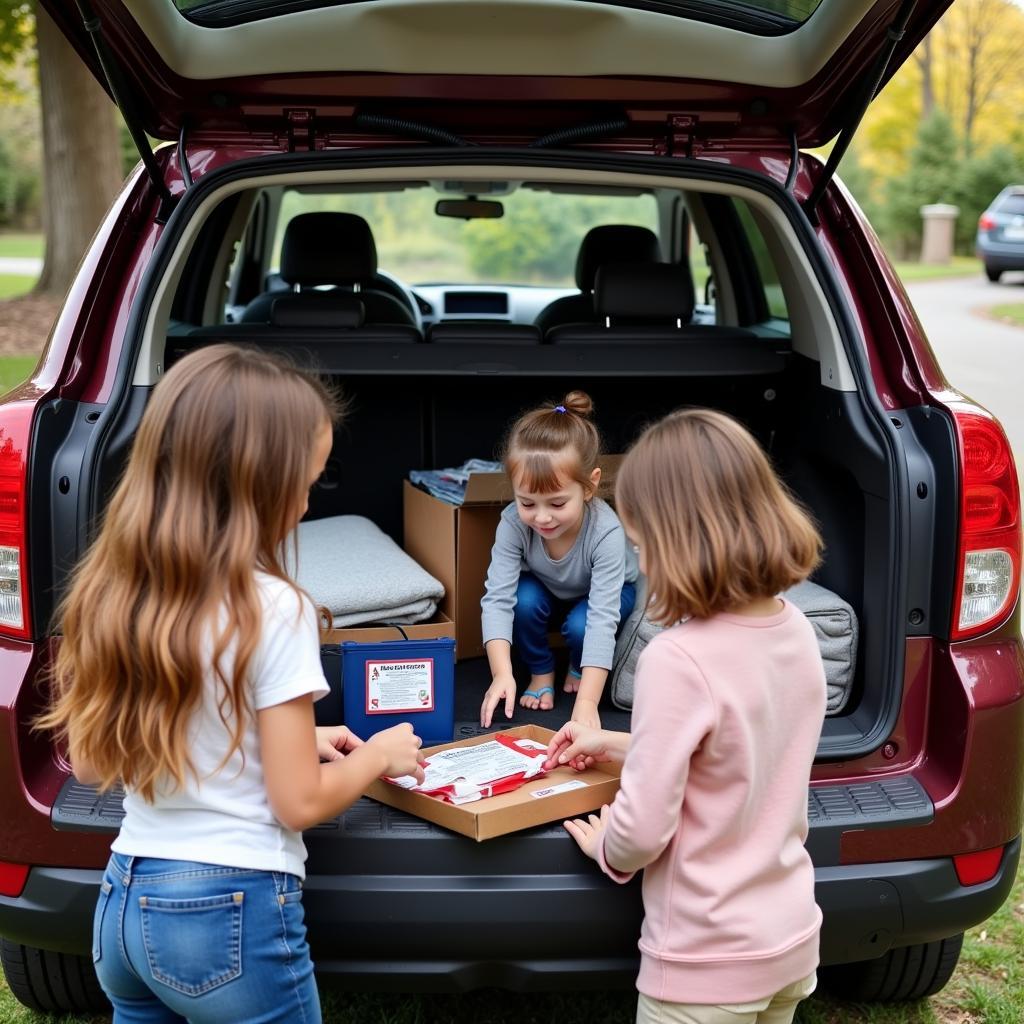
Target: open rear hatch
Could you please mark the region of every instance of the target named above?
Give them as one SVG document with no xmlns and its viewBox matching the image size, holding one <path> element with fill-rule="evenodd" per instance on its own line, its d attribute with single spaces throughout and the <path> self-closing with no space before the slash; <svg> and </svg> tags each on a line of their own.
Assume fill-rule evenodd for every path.
<svg viewBox="0 0 1024 1024">
<path fill-rule="evenodd" d="M 114 95 L 139 140 L 143 131 L 154 138 L 227 143 L 270 150 L 328 148 L 381 132 L 407 139 L 415 134 L 405 121 L 434 127 L 433 141 L 514 144 L 575 142 L 602 133 L 610 145 L 630 151 L 698 154 L 706 149 L 819 147 L 850 125 L 952 2 L 948 0 L 667 0 L 367 0 L 349 3 L 315 0 L 41 0 L 102 85 Z"/>
</svg>

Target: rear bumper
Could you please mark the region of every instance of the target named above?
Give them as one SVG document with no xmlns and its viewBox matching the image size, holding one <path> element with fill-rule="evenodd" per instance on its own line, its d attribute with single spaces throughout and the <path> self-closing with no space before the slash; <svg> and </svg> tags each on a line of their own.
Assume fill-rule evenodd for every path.
<svg viewBox="0 0 1024 1024">
<path fill-rule="evenodd" d="M 615 887 L 593 869 L 576 875 L 435 878 L 428 876 L 309 876 L 304 898 L 310 942 L 319 974 L 353 988 L 403 988 L 424 991 L 450 991 L 495 986 L 521 991 L 633 985 L 637 968 L 636 942 L 641 914 L 639 884 Z M 893 947 L 926 942 L 953 935 L 986 919 L 1002 904 L 1012 887 L 1020 854 L 1020 837 L 1007 846 L 998 871 L 988 883 L 962 887 L 948 858 L 817 868 L 815 896 L 825 915 L 820 950 L 823 965 L 878 957 Z M 34 868 L 20 899 L 0 899 L 0 933 L 23 944 L 83 955 L 89 950 L 92 914 L 101 873 L 90 870 Z"/>
<path fill-rule="evenodd" d="M 976 242 L 976 253 L 988 267 L 1004 270 L 1024 269 L 1024 243 L 1002 243 L 979 239 Z"/>
</svg>

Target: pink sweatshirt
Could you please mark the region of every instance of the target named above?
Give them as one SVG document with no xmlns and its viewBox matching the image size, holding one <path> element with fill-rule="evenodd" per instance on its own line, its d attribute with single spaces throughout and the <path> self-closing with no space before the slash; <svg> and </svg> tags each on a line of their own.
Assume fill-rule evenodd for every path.
<svg viewBox="0 0 1024 1024">
<path fill-rule="evenodd" d="M 795 606 L 787 602 L 778 614 L 762 617 L 723 614 L 674 626 L 654 638 L 640 657 L 636 678 L 631 743 L 597 860 L 614 880 L 624 882 L 643 867 L 644 920 L 640 937 L 641 967 L 636 987 L 647 996 L 664 1001 L 701 1003 L 744 1002 L 765 998 L 816 970 L 821 914 L 814 901 L 814 869 L 805 848 L 809 775 L 824 717 L 826 694 L 824 670 L 812 626 Z"/>
</svg>

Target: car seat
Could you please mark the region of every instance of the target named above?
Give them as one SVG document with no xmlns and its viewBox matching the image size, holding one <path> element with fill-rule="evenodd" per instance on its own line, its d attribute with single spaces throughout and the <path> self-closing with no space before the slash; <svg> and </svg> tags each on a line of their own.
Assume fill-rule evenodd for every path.
<svg viewBox="0 0 1024 1024">
<path fill-rule="evenodd" d="M 562 324 L 596 322 L 593 293 L 596 274 L 599 267 L 607 262 L 628 263 L 658 263 L 662 258 L 657 236 L 647 228 L 629 225 L 602 225 L 589 230 L 581 242 L 576 261 L 575 278 L 580 294 L 557 299 L 543 308 L 534 321 L 543 333 Z"/>
<path fill-rule="evenodd" d="M 403 297 L 399 299 L 394 292 L 396 286 L 377 273 L 377 253 L 371 229 L 363 218 L 353 214 L 336 212 L 320 212 L 296 215 L 287 225 L 282 246 L 280 277 L 294 289 L 296 298 L 307 294 L 310 304 L 316 304 L 323 293 L 312 290 L 320 286 L 329 285 L 357 293 L 365 311 L 365 324 L 379 323 L 416 325 L 416 319 Z M 279 290 L 260 294 L 247 305 L 241 317 L 241 323 L 270 323 L 273 303 L 283 295 Z"/>
</svg>

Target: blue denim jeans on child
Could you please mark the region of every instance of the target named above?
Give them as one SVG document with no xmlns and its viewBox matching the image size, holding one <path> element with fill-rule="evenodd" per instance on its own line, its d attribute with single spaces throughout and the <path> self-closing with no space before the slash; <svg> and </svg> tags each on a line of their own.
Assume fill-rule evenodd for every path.
<svg viewBox="0 0 1024 1024">
<path fill-rule="evenodd" d="M 131 857 L 114 853 L 105 871 L 95 914 L 92 956 L 100 982 L 114 1007 L 114 1024 L 272 1024 L 321 1024 L 321 1011 L 304 924 L 301 881 L 294 875 L 183 861 Z"/>
<path fill-rule="evenodd" d="M 565 601 L 555 597 L 532 573 L 522 573 L 519 583 L 513 622 L 513 648 L 533 675 L 540 675 L 555 671 L 555 660 L 548 643 L 548 629 L 561 622 L 561 632 L 570 652 L 570 672 L 580 676 L 588 606 L 588 598 Z M 625 583 L 621 590 L 619 627 L 633 610 L 636 592 L 634 583 Z"/>
</svg>

